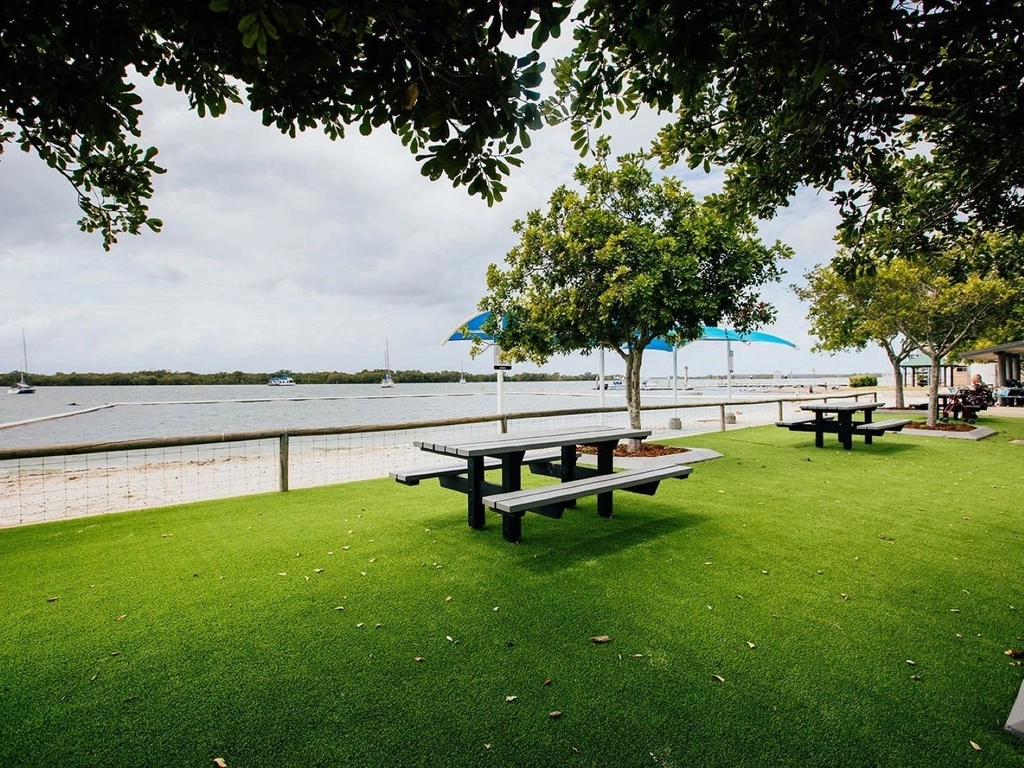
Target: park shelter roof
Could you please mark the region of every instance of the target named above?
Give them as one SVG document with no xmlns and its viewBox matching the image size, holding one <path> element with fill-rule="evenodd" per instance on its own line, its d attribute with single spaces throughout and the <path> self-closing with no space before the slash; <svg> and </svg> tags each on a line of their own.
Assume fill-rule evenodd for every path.
<svg viewBox="0 0 1024 768">
<path fill-rule="evenodd" d="M 970 360 L 990 362 L 999 361 L 999 354 L 1016 354 L 1020 355 L 1024 354 L 1024 340 L 1003 344 L 970 351 L 963 354 L 962 358 L 966 360 Z"/>
</svg>

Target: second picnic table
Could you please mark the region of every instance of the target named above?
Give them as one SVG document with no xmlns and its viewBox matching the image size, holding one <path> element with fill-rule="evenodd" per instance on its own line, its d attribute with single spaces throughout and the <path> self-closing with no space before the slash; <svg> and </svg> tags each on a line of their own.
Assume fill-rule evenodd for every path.
<svg viewBox="0 0 1024 768">
<path fill-rule="evenodd" d="M 885 404 L 881 402 L 802 403 L 800 409 L 813 413 L 812 417 L 795 419 L 777 422 L 777 426 L 786 427 L 792 431 L 806 431 L 815 433 L 815 446 L 820 448 L 824 446 L 824 437 L 825 433 L 836 434 L 844 450 L 851 450 L 853 434 L 863 435 L 865 444 L 871 444 L 873 436 L 880 436 L 887 431 L 899 431 L 911 421 L 910 419 L 896 419 L 879 422 L 872 421 L 873 412 Z M 863 420 L 854 420 L 854 416 L 859 413 L 863 413 Z"/>
</svg>

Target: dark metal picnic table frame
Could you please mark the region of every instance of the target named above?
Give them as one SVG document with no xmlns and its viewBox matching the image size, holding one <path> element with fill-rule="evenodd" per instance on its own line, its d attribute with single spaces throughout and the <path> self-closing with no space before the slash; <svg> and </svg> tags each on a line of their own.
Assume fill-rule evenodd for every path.
<svg viewBox="0 0 1024 768">
<path fill-rule="evenodd" d="M 467 463 L 467 473 L 438 478 L 442 486 L 467 493 L 467 523 L 476 530 L 485 525 L 485 508 L 482 500 L 487 494 L 522 490 L 522 468 L 526 453 L 532 450 L 557 447 L 561 449 L 559 476 L 561 482 L 597 475 L 610 474 L 613 470 L 614 449 L 622 439 L 644 439 L 652 434 L 650 430 L 601 427 L 578 427 L 539 432 L 510 433 L 489 437 L 414 441 L 414 445 L 424 451 L 464 459 Z M 597 452 L 597 468 L 577 466 L 577 446 L 593 446 Z M 501 484 L 488 483 L 485 478 L 484 460 L 489 457 L 501 460 Z M 598 513 L 604 518 L 612 515 L 612 491 L 597 496 Z"/>
<path fill-rule="evenodd" d="M 809 403 L 800 404 L 801 410 L 812 412 L 816 415 L 814 421 L 808 424 L 808 431 L 815 431 L 815 446 L 819 448 L 824 447 L 824 433 L 835 433 L 845 450 L 852 450 L 852 438 L 859 426 L 872 423 L 872 414 L 877 408 L 882 407 L 885 403 L 875 402 Z M 865 444 L 872 444 L 872 433 L 863 431 Z M 853 416 L 863 411 L 863 420 L 855 421 Z M 829 417 L 835 415 L 835 420 Z"/>
</svg>

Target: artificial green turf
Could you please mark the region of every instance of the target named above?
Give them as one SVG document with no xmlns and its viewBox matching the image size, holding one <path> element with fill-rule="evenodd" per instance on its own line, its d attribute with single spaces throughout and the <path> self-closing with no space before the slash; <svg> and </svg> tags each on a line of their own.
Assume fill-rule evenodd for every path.
<svg viewBox="0 0 1024 768">
<path fill-rule="evenodd" d="M 867 766 L 1024 765 L 1024 742 L 1001 730 L 1024 672 L 1004 651 L 1024 647 L 1023 484 L 1024 420 L 987 418 L 999 434 L 980 443 L 892 434 L 845 452 L 833 441 L 816 450 L 811 436 L 768 427 L 687 438 L 682 443 L 717 449 L 725 458 L 696 465 L 689 480 L 664 482 L 656 497 L 616 494 L 616 516 L 603 521 L 589 498 L 559 521 L 528 514 L 519 546 L 504 542 L 496 514 L 482 532 L 466 527 L 464 498 L 430 483 L 410 488 L 385 480 L 0 530 L 0 766 L 208 766 L 219 756 L 230 766 Z"/>
</svg>

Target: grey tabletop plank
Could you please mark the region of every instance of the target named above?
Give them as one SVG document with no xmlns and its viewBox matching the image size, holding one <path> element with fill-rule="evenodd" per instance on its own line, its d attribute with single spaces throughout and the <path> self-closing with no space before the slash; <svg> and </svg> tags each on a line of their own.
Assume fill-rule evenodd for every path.
<svg viewBox="0 0 1024 768">
<path fill-rule="evenodd" d="M 805 403 L 800 405 L 800 410 L 811 411 L 817 413 L 824 413 L 835 412 L 835 413 L 852 411 L 853 412 L 874 410 L 885 405 L 881 402 L 857 403 L 847 403 Z"/>
<path fill-rule="evenodd" d="M 591 427 L 589 428 L 568 428 L 538 432 L 511 433 L 490 437 L 479 437 L 464 439 L 415 441 L 414 445 L 426 451 L 468 458 L 476 456 L 498 455 L 507 453 L 574 444 L 584 444 L 592 442 L 604 442 L 626 439 L 644 439 L 652 434 L 651 430 L 640 430 L 615 428 Z"/>
</svg>

